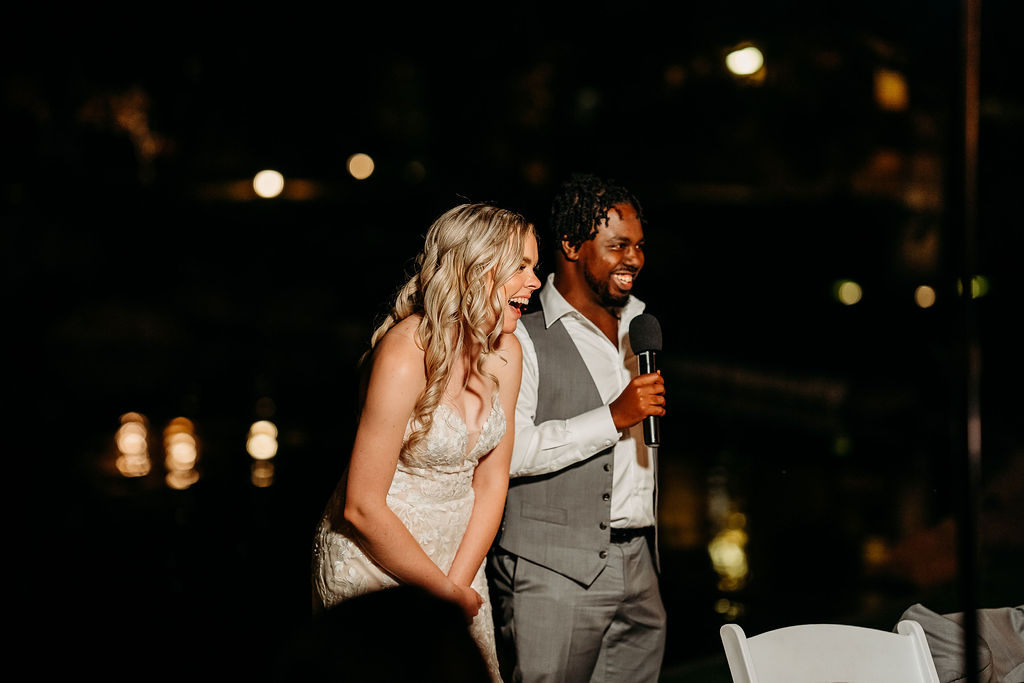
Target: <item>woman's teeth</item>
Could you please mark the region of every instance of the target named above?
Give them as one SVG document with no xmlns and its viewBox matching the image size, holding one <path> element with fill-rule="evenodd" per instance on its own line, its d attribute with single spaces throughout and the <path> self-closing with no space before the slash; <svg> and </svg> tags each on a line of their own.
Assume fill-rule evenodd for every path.
<svg viewBox="0 0 1024 683">
<path fill-rule="evenodd" d="M 529 302 L 529 299 L 524 297 L 514 297 L 509 300 L 509 305 L 518 310 L 521 311 L 525 310 Z"/>
</svg>

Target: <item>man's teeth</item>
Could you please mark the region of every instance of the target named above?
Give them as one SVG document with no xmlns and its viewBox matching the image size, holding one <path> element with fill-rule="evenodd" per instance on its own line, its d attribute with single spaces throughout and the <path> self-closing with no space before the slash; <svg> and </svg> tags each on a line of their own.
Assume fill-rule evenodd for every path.
<svg viewBox="0 0 1024 683">
<path fill-rule="evenodd" d="M 617 273 L 612 276 L 620 283 L 627 286 L 631 286 L 635 277 L 631 274 L 621 273 Z"/>
</svg>

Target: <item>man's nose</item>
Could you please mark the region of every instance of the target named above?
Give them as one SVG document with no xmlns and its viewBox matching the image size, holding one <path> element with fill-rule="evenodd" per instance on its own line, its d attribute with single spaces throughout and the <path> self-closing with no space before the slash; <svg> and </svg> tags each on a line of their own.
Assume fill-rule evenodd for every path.
<svg viewBox="0 0 1024 683">
<path fill-rule="evenodd" d="M 644 260 L 643 252 L 638 248 L 634 246 L 627 247 L 624 252 L 623 261 L 628 265 L 634 266 L 638 268 L 642 267 Z"/>
</svg>

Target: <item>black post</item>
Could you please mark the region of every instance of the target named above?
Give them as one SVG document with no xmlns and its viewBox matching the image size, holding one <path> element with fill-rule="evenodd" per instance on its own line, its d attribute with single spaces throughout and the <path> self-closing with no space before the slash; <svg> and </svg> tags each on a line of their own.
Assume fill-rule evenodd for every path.
<svg viewBox="0 0 1024 683">
<path fill-rule="evenodd" d="M 981 459 L 981 410 L 980 379 L 982 354 L 979 340 L 972 280 L 978 274 L 977 239 L 978 198 L 977 185 L 978 170 L 980 49 L 980 0 L 961 0 L 960 35 L 960 83 L 958 115 L 962 136 L 953 164 L 956 181 L 951 187 L 954 192 L 952 216 L 962 240 L 958 273 L 961 294 L 959 298 L 959 343 L 957 347 L 959 368 L 963 373 L 963 386 L 958 388 L 963 402 L 954 418 L 962 420 L 961 429 L 953 431 L 960 436 L 956 441 L 953 461 L 961 468 L 960 514 L 957 529 L 958 574 L 962 601 L 964 641 L 964 667 L 968 683 L 979 681 L 978 632 L 977 610 L 978 606 L 979 510 Z"/>
</svg>

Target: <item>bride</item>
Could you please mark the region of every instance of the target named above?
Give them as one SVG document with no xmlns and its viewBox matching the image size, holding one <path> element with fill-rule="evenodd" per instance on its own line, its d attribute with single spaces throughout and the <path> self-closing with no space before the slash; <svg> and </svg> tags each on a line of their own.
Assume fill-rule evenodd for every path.
<svg viewBox="0 0 1024 683">
<path fill-rule="evenodd" d="M 389 317 L 374 331 L 364 364 L 369 373 L 349 465 L 327 505 L 315 535 L 313 551 L 314 609 L 329 608 L 344 599 L 402 584 L 412 584 L 460 606 L 494 680 L 499 681 L 494 635 L 483 562 L 500 524 L 508 483 L 516 401 L 521 375 L 521 349 L 513 331 L 539 281 L 535 273 L 539 253 L 533 226 L 520 214 L 484 204 L 464 204 L 448 210 L 430 226 L 413 275 L 399 291 Z"/>
</svg>

